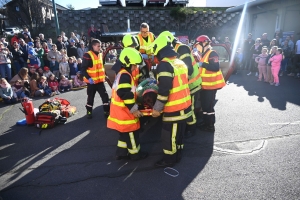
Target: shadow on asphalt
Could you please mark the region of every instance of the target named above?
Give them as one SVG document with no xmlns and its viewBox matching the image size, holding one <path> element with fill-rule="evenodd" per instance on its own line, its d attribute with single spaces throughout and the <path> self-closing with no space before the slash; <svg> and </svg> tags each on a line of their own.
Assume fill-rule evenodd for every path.
<svg viewBox="0 0 300 200">
<path fill-rule="evenodd" d="M 286 76 L 286 75 L 279 77 L 280 82 L 280 86 L 276 87 L 277 86 L 272 86 L 268 83 L 263 82 L 258 82 L 257 77 L 253 75 L 247 76 L 248 71 L 244 70 L 239 70 L 237 75 L 232 75 L 228 81 L 235 84 L 240 87 L 242 87 L 247 91 L 249 96 L 257 96 L 257 102 L 263 102 L 264 98 L 268 100 L 273 108 L 276 108 L 280 110 L 286 110 L 286 106 L 288 102 L 296 105 L 300 105 L 300 86 L 299 88 L 300 83 L 300 79 L 295 78 Z"/>
</svg>

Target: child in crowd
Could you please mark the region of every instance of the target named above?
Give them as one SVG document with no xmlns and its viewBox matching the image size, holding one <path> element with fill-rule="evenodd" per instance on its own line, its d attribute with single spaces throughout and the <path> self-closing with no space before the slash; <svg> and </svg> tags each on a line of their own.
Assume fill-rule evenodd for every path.
<svg viewBox="0 0 300 200">
<path fill-rule="evenodd" d="M 235 60 L 236 61 L 235 64 L 236 64 L 235 69 L 233 72 L 233 74 L 237 74 L 239 72 L 236 70 L 241 69 L 241 66 L 243 58 L 243 54 L 241 50 L 241 48 L 238 48 L 236 53 Z"/>
<path fill-rule="evenodd" d="M 44 75 L 47 79 L 51 76 L 50 75 L 54 74 L 50 71 L 49 67 L 46 66 L 45 65 L 44 70 L 43 77 Z"/>
<path fill-rule="evenodd" d="M 258 65 L 259 76 L 257 81 L 262 81 L 262 76 L 264 77 L 264 81 L 267 82 L 268 82 L 267 79 L 267 61 L 268 53 L 268 49 L 264 47 L 262 50 L 262 54 L 258 55 L 259 56 L 255 58 L 255 62 L 259 64 Z"/>
<path fill-rule="evenodd" d="M 81 72 L 79 71 L 78 70 L 74 79 L 74 87 L 80 87 L 88 85 L 83 81 L 82 75 L 81 77 Z"/>
<path fill-rule="evenodd" d="M 44 71 L 43 68 L 42 69 L 41 67 L 37 69 L 37 71 L 40 77 L 43 76 Z"/>
<path fill-rule="evenodd" d="M 78 70 L 77 67 L 76 57 L 74 60 L 73 57 L 70 57 L 68 61 L 69 62 L 70 74 L 71 79 L 74 81 L 74 79 Z"/>
<path fill-rule="evenodd" d="M 37 72 L 34 72 L 31 77 L 30 80 L 30 88 L 31 92 L 30 97 L 32 97 L 43 96 L 44 94 L 44 90 L 40 89 L 38 86 L 38 81 L 40 78 Z"/>
<path fill-rule="evenodd" d="M 22 99 L 22 98 L 26 97 L 25 92 L 26 88 L 22 85 L 22 81 L 21 80 L 17 80 L 12 87 L 14 97 L 18 100 Z"/>
<path fill-rule="evenodd" d="M 48 86 L 52 89 L 53 93 L 54 91 L 57 95 L 60 94 L 58 87 L 59 85 L 58 80 L 57 82 L 56 78 L 54 74 L 51 74 L 49 77 Z"/>
<path fill-rule="evenodd" d="M 269 60 L 271 63 L 271 68 L 272 74 L 274 78 L 274 83 L 270 85 L 280 86 L 279 81 L 279 76 L 278 76 L 281 64 L 282 59 L 283 61 L 282 49 L 280 48 L 278 48 L 275 55 L 271 58 Z"/>
<path fill-rule="evenodd" d="M 64 57 L 63 56 L 62 61 L 59 65 L 59 71 L 61 75 L 61 76 L 65 76 L 67 78 L 69 77 L 70 69 L 69 65 L 67 61 L 68 58 L 67 57 Z"/>
<path fill-rule="evenodd" d="M 6 104 L 10 104 L 18 102 L 16 101 L 18 100 L 14 97 L 13 93 L 13 90 L 11 86 L 7 81 L 5 78 L 1 78 L 0 81 L 0 96 L 4 101 Z"/>
<path fill-rule="evenodd" d="M 48 86 L 47 78 L 45 76 L 41 76 L 40 80 L 38 84 L 38 88 L 42 89 L 46 95 L 50 96 L 54 96 L 55 94 L 56 93 L 51 91 L 53 90 Z"/>
<path fill-rule="evenodd" d="M 52 56 L 51 58 L 50 65 L 50 69 L 53 73 L 55 76 L 55 77 L 59 78 L 59 61 L 58 63 L 55 57 L 56 56 Z"/>
<path fill-rule="evenodd" d="M 272 74 L 271 67 L 270 57 L 271 59 L 275 54 L 278 48 L 279 47 L 275 46 L 273 47 L 272 47 L 267 58 L 267 80 L 264 80 L 270 83 L 270 85 L 273 85 L 273 82 L 274 78 Z"/>
<path fill-rule="evenodd" d="M 83 59 L 79 58 L 77 60 L 77 67 L 78 71 L 81 71 L 82 60 Z"/>
<path fill-rule="evenodd" d="M 39 59 L 36 55 L 36 51 L 35 53 L 34 49 L 30 49 L 28 52 L 28 57 L 27 64 L 30 66 L 35 66 L 36 70 L 37 69 L 41 66 L 41 63 Z"/>
<path fill-rule="evenodd" d="M 72 87 L 72 85 L 70 81 L 63 75 L 61 75 L 59 84 L 59 88 L 61 92 L 69 91 Z"/>
</svg>

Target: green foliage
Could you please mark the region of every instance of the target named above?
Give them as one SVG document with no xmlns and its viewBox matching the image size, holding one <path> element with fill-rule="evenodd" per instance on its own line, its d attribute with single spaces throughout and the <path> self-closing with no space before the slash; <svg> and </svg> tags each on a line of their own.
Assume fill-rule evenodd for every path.
<svg viewBox="0 0 300 200">
<path fill-rule="evenodd" d="M 71 4 L 67 4 L 66 7 L 70 10 L 75 10 L 75 7 Z"/>
</svg>

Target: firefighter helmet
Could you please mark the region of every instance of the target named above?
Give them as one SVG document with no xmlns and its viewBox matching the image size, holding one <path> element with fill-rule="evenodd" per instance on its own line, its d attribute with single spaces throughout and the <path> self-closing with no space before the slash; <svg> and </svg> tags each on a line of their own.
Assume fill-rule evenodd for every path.
<svg viewBox="0 0 300 200">
<path fill-rule="evenodd" d="M 206 42 L 211 42 L 210 38 L 206 35 L 201 35 L 197 37 L 196 41 L 201 44 L 205 43 Z"/>
<path fill-rule="evenodd" d="M 138 43 L 136 37 L 129 34 L 127 34 L 123 37 L 122 41 L 122 45 L 124 48 L 129 47 L 134 47 L 134 48 L 138 46 Z"/>
<path fill-rule="evenodd" d="M 172 43 L 174 42 L 174 39 L 176 43 L 177 41 L 177 40 L 174 36 L 170 31 L 163 31 L 162 34 L 161 32 L 159 36 L 165 36 L 169 38 Z"/>
<path fill-rule="evenodd" d="M 143 59 L 141 54 L 140 53 L 140 52 L 133 48 L 125 48 L 121 51 L 119 59 L 121 63 L 127 67 L 131 67 L 131 65 L 141 65 L 143 63 Z"/>
<path fill-rule="evenodd" d="M 152 43 L 152 47 L 151 50 L 154 55 L 157 55 L 160 50 L 167 46 L 171 46 L 171 42 L 169 37 L 162 35 L 159 36 L 159 37 L 155 39 L 156 40 Z"/>
</svg>

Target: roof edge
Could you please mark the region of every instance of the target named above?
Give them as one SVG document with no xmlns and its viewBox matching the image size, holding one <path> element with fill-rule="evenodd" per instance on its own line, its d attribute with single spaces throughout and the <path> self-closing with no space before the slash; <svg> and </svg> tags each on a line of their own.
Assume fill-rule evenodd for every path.
<svg viewBox="0 0 300 200">
<path fill-rule="evenodd" d="M 250 7 L 266 3 L 274 1 L 272 0 L 253 0 L 248 2 L 248 7 Z M 234 12 L 238 12 L 243 10 L 244 6 L 247 3 L 240 5 L 226 9 L 226 11 L 224 12 L 229 13 Z"/>
</svg>

